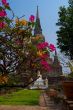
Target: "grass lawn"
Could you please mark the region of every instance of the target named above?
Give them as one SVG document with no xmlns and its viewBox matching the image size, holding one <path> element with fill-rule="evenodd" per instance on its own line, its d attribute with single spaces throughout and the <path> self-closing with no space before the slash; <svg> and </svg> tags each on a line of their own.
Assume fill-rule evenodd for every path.
<svg viewBox="0 0 73 110">
<path fill-rule="evenodd" d="M 21 91 L 10 93 L 12 94 L 8 94 L 4 96 L 0 96 L 0 106 L 1 104 L 4 105 L 38 105 L 39 104 L 39 100 L 40 92 L 39 90 L 19 90 Z"/>
</svg>

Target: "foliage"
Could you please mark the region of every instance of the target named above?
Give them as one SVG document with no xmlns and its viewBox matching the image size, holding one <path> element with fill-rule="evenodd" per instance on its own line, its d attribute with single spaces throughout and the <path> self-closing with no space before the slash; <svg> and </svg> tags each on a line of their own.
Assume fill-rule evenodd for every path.
<svg viewBox="0 0 73 110">
<path fill-rule="evenodd" d="M 60 7 L 58 14 L 59 14 L 59 18 L 57 23 L 56 24 L 59 28 L 59 30 L 57 32 L 57 44 L 61 51 L 62 52 L 66 53 L 65 54 L 65 55 L 70 56 L 71 59 L 73 59 L 73 0 L 69 0 L 69 6 L 67 8 L 64 6 Z"/>
<path fill-rule="evenodd" d="M 72 71 L 69 75 L 68 73 L 68 77 L 73 78 L 73 73 Z"/>
</svg>

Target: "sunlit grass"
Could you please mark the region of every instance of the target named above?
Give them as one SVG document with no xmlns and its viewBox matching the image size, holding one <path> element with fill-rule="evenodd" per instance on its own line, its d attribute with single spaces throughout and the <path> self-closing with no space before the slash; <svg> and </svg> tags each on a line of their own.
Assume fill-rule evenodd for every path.
<svg viewBox="0 0 73 110">
<path fill-rule="evenodd" d="M 39 90 L 19 90 L 21 91 L 10 93 L 12 94 L 8 94 L 4 96 L 0 96 L 0 104 L 5 105 L 38 105 L 39 104 L 39 100 L 40 92 Z"/>
</svg>

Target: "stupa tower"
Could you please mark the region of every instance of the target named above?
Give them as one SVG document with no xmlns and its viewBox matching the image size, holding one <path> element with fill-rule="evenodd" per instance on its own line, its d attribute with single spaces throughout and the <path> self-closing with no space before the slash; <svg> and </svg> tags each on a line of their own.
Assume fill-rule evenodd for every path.
<svg viewBox="0 0 73 110">
<path fill-rule="evenodd" d="M 58 59 L 57 51 L 55 50 L 54 63 L 53 61 L 54 73 L 57 77 L 58 76 L 62 75 L 62 66 L 60 65 L 60 61 Z"/>
<path fill-rule="evenodd" d="M 37 7 L 36 18 L 34 31 L 34 36 L 40 36 L 43 40 L 41 41 L 45 41 L 45 39 L 42 33 L 41 23 L 40 23 L 39 10 L 37 5 Z"/>
<path fill-rule="evenodd" d="M 39 15 L 38 6 L 37 7 L 36 18 L 36 22 L 34 30 L 34 35 L 41 34 L 42 34 L 42 28 L 41 27 Z"/>
</svg>

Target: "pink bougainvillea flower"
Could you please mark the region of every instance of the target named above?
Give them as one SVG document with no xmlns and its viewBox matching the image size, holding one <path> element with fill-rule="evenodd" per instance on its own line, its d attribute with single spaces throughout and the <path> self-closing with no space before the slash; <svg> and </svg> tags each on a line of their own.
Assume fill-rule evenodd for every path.
<svg viewBox="0 0 73 110">
<path fill-rule="evenodd" d="M 2 0 L 2 3 L 5 4 L 7 3 L 7 0 Z"/>
<path fill-rule="evenodd" d="M 47 47 L 49 44 L 46 42 L 44 42 L 44 46 Z"/>
<path fill-rule="evenodd" d="M 34 14 L 33 16 L 32 14 L 29 18 L 30 23 L 31 22 L 34 22 L 35 18 Z"/>
<path fill-rule="evenodd" d="M 50 65 L 48 63 L 48 66 L 44 66 L 44 69 L 50 72 L 51 70 L 52 72 L 52 69 Z"/>
<path fill-rule="evenodd" d="M 48 46 L 49 44 L 47 42 L 43 42 L 42 44 L 41 42 L 41 46 L 44 48 Z"/>
<path fill-rule="evenodd" d="M 0 22 L 0 28 L 4 28 L 5 27 L 5 23 L 4 22 Z"/>
<path fill-rule="evenodd" d="M 7 7 L 9 7 L 9 3 L 8 3 L 4 5 Z"/>
<path fill-rule="evenodd" d="M 7 15 L 5 10 L 1 10 L 3 11 L 0 11 L 0 17 L 5 17 Z"/>
<path fill-rule="evenodd" d="M 48 67 L 45 67 L 43 68 L 49 72 L 52 71 L 51 67 L 49 65 Z"/>
<path fill-rule="evenodd" d="M 39 45 L 38 43 L 37 48 L 38 49 L 43 49 L 40 43 Z"/>
<path fill-rule="evenodd" d="M 43 49 L 49 46 L 50 45 L 46 42 L 41 42 L 43 43 L 39 43 L 37 46 L 38 49 Z"/>
<path fill-rule="evenodd" d="M 41 60 L 41 64 L 47 66 L 45 65 L 49 66 L 48 65 L 47 61 L 43 60 Z"/>
<path fill-rule="evenodd" d="M 45 70 L 50 71 L 51 71 L 51 66 L 46 62 L 48 61 L 42 60 L 41 63 L 42 66 Z"/>
<path fill-rule="evenodd" d="M 7 3 L 7 0 L 2 0 L 2 4 L 6 7 L 9 7 L 9 3 Z"/>
<path fill-rule="evenodd" d="M 9 6 L 9 3 L 7 3 L 7 0 L 2 0 L 2 4 L 6 6 Z"/>
<path fill-rule="evenodd" d="M 49 47 L 51 51 L 55 51 L 56 49 L 54 45 L 52 44 L 51 44 L 47 47 Z"/>
</svg>

